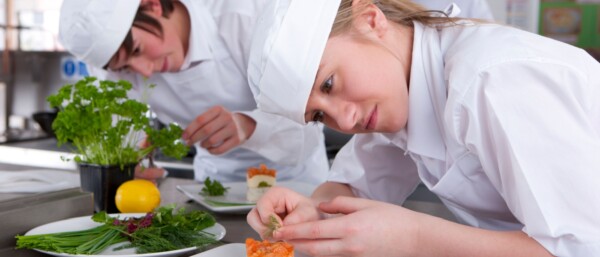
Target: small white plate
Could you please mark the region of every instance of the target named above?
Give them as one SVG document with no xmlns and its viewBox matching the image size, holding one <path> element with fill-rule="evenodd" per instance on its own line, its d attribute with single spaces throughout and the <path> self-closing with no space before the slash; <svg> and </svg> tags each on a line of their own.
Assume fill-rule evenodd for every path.
<svg viewBox="0 0 600 257">
<path fill-rule="evenodd" d="M 230 243 L 232 244 L 228 244 L 211 249 L 207 251 L 203 252 L 190 256 L 191 257 L 229 257 L 227 256 L 236 257 L 241 257 L 246 256 L 246 253 L 245 244 L 241 243 Z"/>
<path fill-rule="evenodd" d="M 246 256 L 246 251 L 245 244 L 241 243 L 233 243 L 214 248 L 210 250 L 190 256 L 191 257 L 241 257 Z M 294 257 L 307 257 L 307 255 L 302 254 L 296 251 L 294 253 Z"/>
<path fill-rule="evenodd" d="M 65 257 L 84 257 L 109 257 L 113 256 L 128 257 L 165 257 L 181 255 L 183 253 L 195 250 L 198 247 L 192 247 L 176 250 L 154 253 L 136 254 L 134 248 L 129 248 L 116 251 L 114 249 L 126 243 L 120 243 L 109 247 L 99 254 L 93 255 L 77 255 L 53 252 L 34 249 L 35 250 L 49 255 Z M 83 230 L 93 228 L 99 226 L 101 223 L 94 222 L 91 218 L 91 216 L 83 216 L 54 222 L 39 226 L 28 231 L 25 235 L 30 235 L 52 233 L 72 231 Z M 215 225 L 204 230 L 206 232 L 215 235 L 216 239 L 220 240 L 224 237 L 226 232 L 224 227 L 217 223 Z M 111 217 L 119 216 L 120 218 L 135 217 L 140 217 L 146 215 L 142 213 L 132 213 L 130 214 L 110 214 Z"/>
<path fill-rule="evenodd" d="M 246 201 L 247 182 L 232 182 L 230 183 L 222 183 L 224 187 L 228 188 L 228 190 L 224 196 L 212 197 L 206 197 L 200 194 L 205 185 L 201 184 L 177 185 L 177 189 L 188 197 L 190 198 L 214 212 L 229 213 L 246 213 L 254 207 L 255 203 Z M 277 182 L 277 186 L 285 187 L 294 190 L 294 191 L 306 196 L 310 196 L 316 187 L 317 186 L 307 183 L 286 181 L 284 182 Z M 210 204 L 209 201 L 215 201 L 228 204 L 232 204 L 232 206 L 218 206 Z"/>
</svg>

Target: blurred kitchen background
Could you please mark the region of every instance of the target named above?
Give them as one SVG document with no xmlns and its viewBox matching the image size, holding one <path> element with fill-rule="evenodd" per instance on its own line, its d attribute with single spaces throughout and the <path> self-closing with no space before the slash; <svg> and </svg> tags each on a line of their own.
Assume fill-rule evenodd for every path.
<svg viewBox="0 0 600 257">
<path fill-rule="evenodd" d="M 48 136 L 34 120 L 33 115 L 38 112 L 52 112 L 45 99 L 64 84 L 76 81 L 87 74 L 86 66 L 64 51 L 57 38 L 58 30 L 59 10 L 62 0 L 0 0 L 0 50 L 2 58 L 0 64 L 0 143 L 29 140 Z M 497 22 L 506 24 L 573 44 L 588 50 L 598 58 L 600 46 L 600 0 L 488 0 Z M 332 154 L 347 140 L 347 136 L 327 131 L 327 142 Z M 37 119 L 48 118 L 41 115 Z"/>
</svg>

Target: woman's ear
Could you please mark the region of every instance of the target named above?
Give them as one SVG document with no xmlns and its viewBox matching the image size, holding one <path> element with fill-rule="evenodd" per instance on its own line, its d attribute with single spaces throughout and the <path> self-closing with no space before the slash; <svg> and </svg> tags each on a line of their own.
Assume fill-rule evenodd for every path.
<svg viewBox="0 0 600 257">
<path fill-rule="evenodd" d="M 158 16 L 162 16 L 163 12 L 161 2 L 160 4 L 160 0 L 141 0 L 140 6 L 147 11 L 153 13 Z"/>
<path fill-rule="evenodd" d="M 365 34 L 375 33 L 373 34 L 380 38 L 384 36 L 387 31 L 388 27 L 388 21 L 383 13 L 375 4 L 371 3 L 365 3 L 365 0 L 353 0 L 352 7 L 354 19 L 353 23 L 358 32 Z"/>
</svg>

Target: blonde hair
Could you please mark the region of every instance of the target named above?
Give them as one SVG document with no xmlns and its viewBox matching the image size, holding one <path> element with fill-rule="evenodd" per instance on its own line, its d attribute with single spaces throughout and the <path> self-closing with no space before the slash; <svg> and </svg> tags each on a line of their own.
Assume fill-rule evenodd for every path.
<svg viewBox="0 0 600 257">
<path fill-rule="evenodd" d="M 352 26 L 352 21 L 355 13 L 359 13 L 370 5 L 373 4 L 381 10 L 388 20 L 403 25 L 413 27 L 413 21 L 417 21 L 425 25 L 436 26 L 442 25 L 443 26 L 456 25 L 456 21 L 461 20 L 461 18 L 454 18 L 448 17 L 443 11 L 434 11 L 428 10 L 422 6 L 410 0 L 358 0 L 353 7 L 353 0 L 341 0 L 340 6 L 332 27 L 330 36 L 334 36 L 349 30 Z"/>
</svg>

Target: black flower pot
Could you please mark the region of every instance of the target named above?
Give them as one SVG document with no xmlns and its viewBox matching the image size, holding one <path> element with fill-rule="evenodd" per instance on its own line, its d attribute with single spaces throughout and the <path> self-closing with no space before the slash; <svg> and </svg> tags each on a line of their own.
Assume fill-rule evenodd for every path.
<svg viewBox="0 0 600 257">
<path fill-rule="evenodd" d="M 115 197 L 118 187 L 123 183 L 134 178 L 134 171 L 136 164 L 124 165 L 122 170 L 120 165 L 111 165 L 111 166 L 83 163 L 79 163 L 78 166 L 80 173 L 80 177 L 81 187 L 83 191 L 89 192 L 93 193 L 94 203 L 94 208 L 95 212 L 105 211 L 108 213 L 119 213 L 115 203 Z"/>
</svg>

